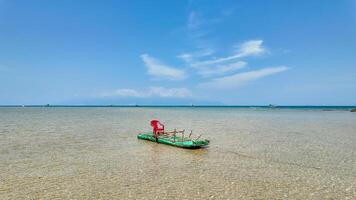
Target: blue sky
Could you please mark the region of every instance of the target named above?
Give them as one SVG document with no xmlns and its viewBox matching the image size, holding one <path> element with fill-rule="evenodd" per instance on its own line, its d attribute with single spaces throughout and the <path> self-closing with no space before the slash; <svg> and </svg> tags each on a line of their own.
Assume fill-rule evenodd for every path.
<svg viewBox="0 0 356 200">
<path fill-rule="evenodd" d="M 88 1 L 72 0 L 50 1 L 0 0 L 0 104 L 192 104 L 266 105 L 271 103 L 281 105 L 356 105 L 356 0 L 285 1 L 281 0 L 269 1 L 194 1 Z"/>
</svg>

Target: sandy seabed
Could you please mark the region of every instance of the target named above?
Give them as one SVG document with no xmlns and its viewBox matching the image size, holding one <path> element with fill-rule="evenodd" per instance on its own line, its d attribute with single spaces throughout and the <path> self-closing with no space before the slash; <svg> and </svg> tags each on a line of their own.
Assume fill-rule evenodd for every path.
<svg viewBox="0 0 356 200">
<path fill-rule="evenodd" d="M 356 199 L 356 114 L 342 111 L 258 109 L 226 108 L 0 108 L 0 199 L 192 199 Z M 147 141 L 137 140 L 136 134 L 150 130 L 149 121 L 154 118 L 160 119 L 169 128 L 193 130 L 196 135 L 201 134 L 212 142 L 208 148 L 193 150 L 182 149 Z"/>
</svg>

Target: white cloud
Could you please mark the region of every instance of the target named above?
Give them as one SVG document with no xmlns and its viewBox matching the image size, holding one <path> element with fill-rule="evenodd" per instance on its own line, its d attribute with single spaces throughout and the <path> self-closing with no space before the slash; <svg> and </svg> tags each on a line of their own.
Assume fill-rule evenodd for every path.
<svg viewBox="0 0 356 200">
<path fill-rule="evenodd" d="M 238 62 L 228 63 L 230 64 L 219 65 L 212 67 L 199 67 L 199 69 L 198 74 L 199 74 L 203 76 L 213 76 L 220 75 L 240 69 L 244 68 L 247 64 L 246 62 L 242 61 L 236 61 Z"/>
<path fill-rule="evenodd" d="M 177 57 L 181 59 L 185 62 L 187 63 L 191 63 L 194 62 L 195 59 L 204 57 L 212 55 L 214 52 L 215 51 L 210 48 L 206 48 L 198 51 L 186 53 L 181 54 L 177 56 Z"/>
<path fill-rule="evenodd" d="M 202 61 L 191 63 L 192 66 L 195 67 L 207 65 L 211 65 L 215 64 L 222 63 L 241 58 L 249 56 L 255 56 L 260 55 L 266 52 L 265 48 L 262 47 L 263 40 L 251 40 L 243 43 L 239 45 L 238 46 L 235 54 L 227 57 L 218 58 L 210 60 Z"/>
<path fill-rule="evenodd" d="M 220 75 L 240 69 L 246 66 L 247 62 L 237 60 L 250 56 L 257 56 L 265 53 L 266 49 L 262 46 L 263 40 L 249 40 L 235 46 L 235 50 L 234 54 L 230 56 L 205 60 L 202 60 L 202 58 L 210 57 L 215 52 L 210 49 L 204 49 L 200 51 L 187 53 L 176 56 L 181 59 L 190 67 L 196 70 L 199 75 L 207 77 L 208 76 L 215 76 Z"/>
<path fill-rule="evenodd" d="M 241 73 L 236 74 L 219 78 L 212 79 L 210 82 L 203 83 L 199 86 L 205 88 L 224 89 L 234 89 L 246 84 L 252 81 L 254 81 L 263 77 L 282 72 L 287 70 L 288 68 L 284 66 L 279 66 L 281 67 L 276 67 L 266 68 L 259 70 L 252 71 Z"/>
<path fill-rule="evenodd" d="M 189 63 L 193 61 L 194 56 L 192 54 L 186 53 L 184 53 L 177 56 L 177 57 L 183 60 L 184 62 Z"/>
<path fill-rule="evenodd" d="M 189 89 L 185 88 L 175 88 L 155 87 L 150 87 L 150 88 L 143 90 L 137 91 L 139 90 L 131 89 L 119 89 L 103 93 L 98 96 L 103 97 L 126 97 L 145 98 L 153 97 L 172 98 L 183 98 L 192 96 L 192 92 Z"/>
<path fill-rule="evenodd" d="M 239 55 L 239 57 L 253 56 L 262 54 L 266 52 L 266 49 L 263 47 L 262 46 L 263 40 L 251 40 L 246 42 L 245 42 L 239 45 L 237 45 L 237 48 L 236 55 Z"/>
<path fill-rule="evenodd" d="M 161 79 L 180 80 L 184 79 L 186 76 L 185 71 L 183 70 L 177 69 L 175 68 L 164 64 L 158 60 L 152 57 L 147 54 L 142 54 L 141 57 L 147 68 L 148 72 L 147 71 L 148 74 L 153 76 L 156 78 Z"/>
</svg>

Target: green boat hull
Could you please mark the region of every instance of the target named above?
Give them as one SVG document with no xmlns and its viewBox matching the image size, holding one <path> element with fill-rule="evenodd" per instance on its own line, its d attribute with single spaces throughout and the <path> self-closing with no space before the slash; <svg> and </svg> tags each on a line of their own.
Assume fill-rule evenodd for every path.
<svg viewBox="0 0 356 200">
<path fill-rule="evenodd" d="M 156 141 L 156 139 L 153 134 L 154 133 L 144 133 L 137 135 L 137 137 L 138 139 L 147 140 L 160 143 L 174 146 L 184 148 L 189 148 L 193 149 L 196 148 L 200 148 L 208 145 L 209 144 L 209 140 L 203 139 L 205 140 L 192 140 L 185 138 L 183 141 L 182 137 L 176 136 L 160 136 Z"/>
</svg>

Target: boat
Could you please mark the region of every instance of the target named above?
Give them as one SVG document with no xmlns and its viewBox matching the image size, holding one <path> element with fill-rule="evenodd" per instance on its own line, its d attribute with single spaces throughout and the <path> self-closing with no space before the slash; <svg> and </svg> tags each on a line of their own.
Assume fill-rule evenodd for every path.
<svg viewBox="0 0 356 200">
<path fill-rule="evenodd" d="M 210 141 L 206 139 L 201 139 L 201 135 L 195 138 L 192 137 L 192 130 L 189 135 L 190 136 L 185 136 L 184 132 L 186 130 L 180 131 L 175 130 L 170 132 L 165 132 L 164 129 L 164 125 L 162 124 L 157 120 L 152 120 L 150 125 L 154 127 L 152 132 L 141 133 L 137 135 L 138 140 L 139 139 L 151 141 L 163 144 L 170 145 L 183 148 L 195 149 L 203 147 L 209 145 Z"/>
<path fill-rule="evenodd" d="M 198 140 L 200 139 L 196 140 L 187 138 L 183 138 L 180 136 L 159 136 L 156 140 L 156 138 L 153 133 L 140 133 L 142 134 L 138 134 L 137 137 L 139 139 L 147 140 L 163 144 L 171 145 L 173 146 L 185 148 L 192 148 L 192 149 L 196 148 L 200 148 L 208 145 L 210 141 L 206 139 Z"/>
</svg>

